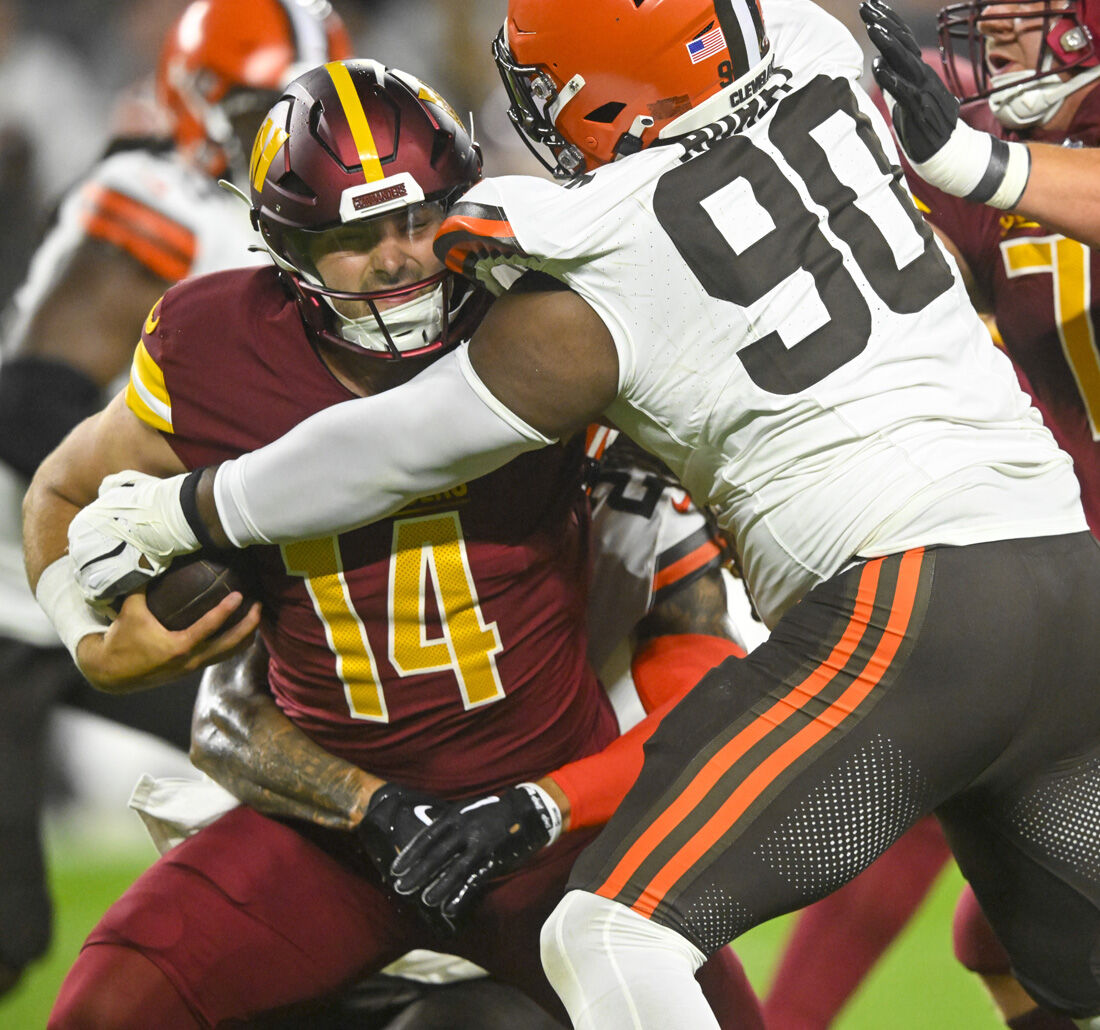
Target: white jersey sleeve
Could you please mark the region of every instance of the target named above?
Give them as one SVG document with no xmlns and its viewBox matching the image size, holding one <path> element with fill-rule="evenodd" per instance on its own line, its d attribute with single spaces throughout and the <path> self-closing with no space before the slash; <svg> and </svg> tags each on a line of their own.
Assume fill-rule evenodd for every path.
<svg viewBox="0 0 1100 1030">
<path fill-rule="evenodd" d="M 664 461 L 697 499 L 711 508 L 736 544 L 749 591 L 768 626 L 809 589 L 853 560 L 923 546 L 1071 532 L 1086 527 L 1069 458 L 1058 449 L 972 308 L 954 267 L 901 186 L 897 155 L 884 124 L 857 80 L 863 63 L 848 32 L 809 0 L 770 0 L 763 9 L 776 55 L 773 73 L 754 101 L 681 138 L 661 143 L 564 186 L 531 177 L 490 178 L 468 193 L 445 228 L 465 269 L 499 292 L 524 268 L 537 268 L 569 284 L 603 318 L 619 351 L 619 395 L 606 413 L 617 426 Z"/>
</svg>

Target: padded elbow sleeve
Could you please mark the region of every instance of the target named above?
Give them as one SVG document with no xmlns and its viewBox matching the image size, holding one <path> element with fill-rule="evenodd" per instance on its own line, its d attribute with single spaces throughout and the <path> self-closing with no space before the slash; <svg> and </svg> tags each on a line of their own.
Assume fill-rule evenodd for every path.
<svg viewBox="0 0 1100 1030">
<path fill-rule="evenodd" d="M 97 411 L 102 400 L 99 386 L 82 372 L 63 362 L 34 356 L 19 356 L 0 362 L 0 459 L 24 476 L 30 477 L 41 462 L 81 420 Z"/>
</svg>

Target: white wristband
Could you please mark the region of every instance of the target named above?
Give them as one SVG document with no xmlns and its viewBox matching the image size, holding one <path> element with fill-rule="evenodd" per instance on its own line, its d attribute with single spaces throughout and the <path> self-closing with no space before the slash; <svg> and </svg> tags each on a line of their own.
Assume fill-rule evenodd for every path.
<svg viewBox="0 0 1100 1030">
<path fill-rule="evenodd" d="M 1024 192 L 1030 173 L 1030 153 L 1025 144 L 1001 140 L 974 128 L 960 119 L 943 147 L 924 162 L 913 162 L 913 168 L 921 178 L 948 194 L 1003 209 L 1014 207 Z"/>
<path fill-rule="evenodd" d="M 80 641 L 89 634 L 106 632 L 110 624 L 108 620 L 93 609 L 86 602 L 76 577 L 75 565 L 70 556 L 65 554 L 49 565 L 41 574 L 36 591 L 36 598 L 60 636 L 62 642 L 76 663 L 76 648 Z"/>
<path fill-rule="evenodd" d="M 540 814 L 543 818 L 544 825 L 549 838 L 545 846 L 549 847 L 560 837 L 562 826 L 562 816 L 559 806 L 545 790 L 535 783 L 529 782 L 517 783 L 517 788 L 525 790 L 531 795 L 537 806 L 541 806 Z"/>
</svg>

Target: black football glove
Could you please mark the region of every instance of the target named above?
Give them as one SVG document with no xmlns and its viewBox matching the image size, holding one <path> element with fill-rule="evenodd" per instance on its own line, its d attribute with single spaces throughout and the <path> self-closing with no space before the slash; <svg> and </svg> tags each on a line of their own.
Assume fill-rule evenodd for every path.
<svg viewBox="0 0 1100 1030">
<path fill-rule="evenodd" d="M 882 0 L 864 0 L 859 9 L 870 39 L 882 54 L 872 62 L 872 73 L 888 100 L 893 100 L 892 117 L 897 139 L 919 177 L 950 195 L 1008 210 L 1018 204 L 1029 182 L 1031 153 L 1023 143 L 1006 141 L 976 129 L 959 117 L 960 104 L 933 70 L 921 58 L 921 51 L 907 24 Z"/>
<path fill-rule="evenodd" d="M 545 791 L 533 784 L 521 784 L 499 793 L 456 806 L 425 829 L 404 849 L 391 866 L 394 890 L 401 895 L 420 894 L 420 902 L 427 910 L 438 911 L 447 922 L 456 923 L 468 913 L 487 888 L 489 880 L 511 870 L 557 837 L 561 824 L 561 811 Z"/>
<path fill-rule="evenodd" d="M 353 831 L 360 849 L 379 873 L 384 884 L 393 887 L 393 878 L 390 873 L 390 866 L 399 853 L 424 829 L 448 810 L 452 805 L 431 795 L 392 783 L 386 783 L 374 793 L 363 818 Z"/>
<path fill-rule="evenodd" d="M 959 101 L 949 91 L 938 75 L 923 61 L 920 48 L 907 24 L 882 0 L 863 0 L 858 11 L 867 28 L 868 37 L 882 55 L 873 60 L 872 72 L 879 87 L 895 101 L 892 117 L 897 136 L 907 156 L 914 162 L 923 162 L 944 147 L 958 123 Z"/>
</svg>

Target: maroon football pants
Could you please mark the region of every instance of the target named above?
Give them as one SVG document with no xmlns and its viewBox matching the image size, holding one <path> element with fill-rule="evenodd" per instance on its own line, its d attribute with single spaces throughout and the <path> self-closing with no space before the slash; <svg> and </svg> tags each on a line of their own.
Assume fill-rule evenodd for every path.
<svg viewBox="0 0 1100 1030">
<path fill-rule="evenodd" d="M 109 1011 L 111 1027 L 148 1027 L 149 1011 L 172 1011 L 178 1000 L 154 997 L 174 989 L 199 1025 L 213 1026 L 330 993 L 385 966 L 413 948 L 428 948 L 459 955 L 487 969 L 499 981 L 514 985 L 564 1022 L 568 1022 L 542 971 L 539 950 L 540 926 L 560 898 L 576 854 L 592 839 L 593 832 L 570 834 L 509 876 L 498 880 L 456 937 L 438 938 L 419 917 L 395 903 L 370 873 L 356 874 L 287 826 L 243 806 L 233 810 L 162 857 L 133 884 L 94 929 L 64 983 L 51 1016 L 51 1027 L 98 1026 Z M 713 1004 L 738 1026 L 762 1026 L 754 996 L 734 955 L 727 949 L 699 975 Z M 102 959 L 107 943 L 138 953 L 156 969 L 119 958 L 120 972 L 134 981 L 148 968 L 149 977 L 130 984 L 134 1012 L 125 1012 L 126 996 Z"/>
</svg>

